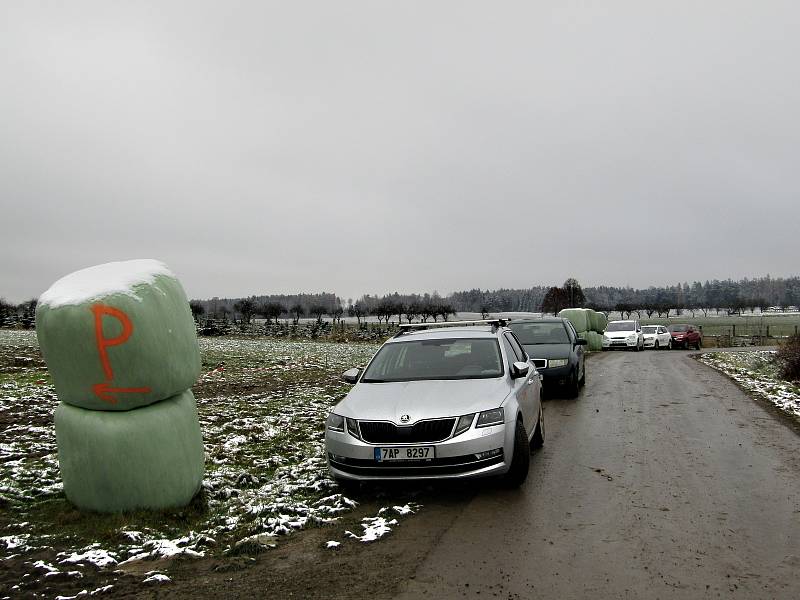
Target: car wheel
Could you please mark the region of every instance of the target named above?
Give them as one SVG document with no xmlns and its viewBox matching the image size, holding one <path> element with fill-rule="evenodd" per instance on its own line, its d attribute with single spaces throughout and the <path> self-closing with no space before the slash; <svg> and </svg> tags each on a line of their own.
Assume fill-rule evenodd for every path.
<svg viewBox="0 0 800 600">
<path fill-rule="evenodd" d="M 672 340 L 670 338 L 670 341 L 668 343 L 667 350 L 672 350 L 673 348 Z"/>
<path fill-rule="evenodd" d="M 660 341 L 656 340 L 654 345 L 654 349 L 657 350 L 659 350 L 660 349 L 659 342 Z"/>
<path fill-rule="evenodd" d="M 577 367 L 573 372 L 567 385 L 566 393 L 569 398 L 574 398 L 578 396 L 580 390 L 580 386 L 578 377 Z"/>
<path fill-rule="evenodd" d="M 701 341 L 698 339 L 695 346 L 696 346 L 696 350 L 701 350 Z"/>
<path fill-rule="evenodd" d="M 584 386 L 586 382 L 586 373 L 585 360 L 583 366 L 583 371 L 581 377 L 579 381 L 580 386 Z"/>
<path fill-rule="evenodd" d="M 514 447 L 510 467 L 504 478 L 504 482 L 510 487 L 519 487 L 526 480 L 528 473 L 530 461 L 530 446 L 527 435 L 521 420 L 517 420 L 515 432 Z"/>
<path fill-rule="evenodd" d="M 532 438 L 530 445 L 531 450 L 542 448 L 544 444 L 546 432 L 542 406 L 540 405 L 539 415 L 537 425 Z"/>
</svg>

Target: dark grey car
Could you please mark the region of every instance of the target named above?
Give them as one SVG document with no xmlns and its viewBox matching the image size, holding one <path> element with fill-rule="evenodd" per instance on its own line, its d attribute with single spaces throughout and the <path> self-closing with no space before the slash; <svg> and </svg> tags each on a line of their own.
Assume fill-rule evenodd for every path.
<svg viewBox="0 0 800 600">
<path fill-rule="evenodd" d="M 543 378 L 544 389 L 548 391 L 559 388 L 569 397 L 577 396 L 580 388 L 586 381 L 584 347 L 587 343 L 585 339 L 579 337 L 572 324 L 568 319 L 553 317 L 554 318 L 514 319 L 509 326 L 523 345 L 525 350 Z"/>
</svg>

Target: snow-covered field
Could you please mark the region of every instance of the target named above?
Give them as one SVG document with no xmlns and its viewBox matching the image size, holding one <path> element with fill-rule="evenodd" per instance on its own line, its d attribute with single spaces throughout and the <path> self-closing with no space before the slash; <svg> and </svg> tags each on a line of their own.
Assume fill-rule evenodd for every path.
<svg viewBox="0 0 800 600">
<path fill-rule="evenodd" d="M 371 344 L 344 344 L 280 341 L 264 339 L 200 338 L 204 372 L 195 388 L 206 453 L 206 472 L 201 493 L 184 509 L 156 512 L 143 511 L 125 515 L 99 515 L 77 511 L 66 501 L 60 480 L 52 415 L 58 402 L 32 332 L 0 330 L 0 563 L 5 567 L 0 586 L 16 593 L 53 595 L 52 590 L 77 589 L 85 594 L 113 592 L 116 571 L 137 562 L 172 557 L 188 558 L 249 554 L 271 548 L 282 536 L 309 526 L 333 523 L 357 506 L 355 501 L 345 496 L 327 473 L 323 450 L 323 424 L 329 408 L 349 389 L 338 377 L 347 368 L 364 364 L 378 347 Z M 361 519 L 362 532 L 332 531 L 331 549 L 350 538 L 372 542 L 397 524 L 397 519 L 418 510 L 415 504 L 391 503 L 376 515 Z M 150 585 L 169 581 L 165 574 L 150 570 L 140 580 Z M 92 574 L 92 587 L 81 587 L 81 580 Z"/>
<path fill-rule="evenodd" d="M 779 378 L 776 367 L 772 362 L 775 355 L 775 351 L 745 351 L 743 352 L 720 352 L 706 353 L 700 356 L 700 361 L 726 374 L 751 393 L 770 402 L 782 410 L 800 419 L 800 388 Z"/>
</svg>

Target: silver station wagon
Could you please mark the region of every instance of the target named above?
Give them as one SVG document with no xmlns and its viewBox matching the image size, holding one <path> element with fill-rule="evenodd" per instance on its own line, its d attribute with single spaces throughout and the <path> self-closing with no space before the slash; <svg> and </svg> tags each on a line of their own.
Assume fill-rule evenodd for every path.
<svg viewBox="0 0 800 600">
<path fill-rule="evenodd" d="M 403 325 L 399 333 L 382 346 L 364 369 L 355 368 L 343 373 L 344 380 L 355 384 L 347 396 L 334 407 L 327 418 L 325 439 L 327 460 L 331 474 L 338 480 L 357 480 L 455 478 L 502 475 L 510 485 L 519 486 L 527 477 L 531 449 L 543 446 L 545 432 L 541 398 L 540 377 L 515 335 L 499 320 Z"/>
</svg>

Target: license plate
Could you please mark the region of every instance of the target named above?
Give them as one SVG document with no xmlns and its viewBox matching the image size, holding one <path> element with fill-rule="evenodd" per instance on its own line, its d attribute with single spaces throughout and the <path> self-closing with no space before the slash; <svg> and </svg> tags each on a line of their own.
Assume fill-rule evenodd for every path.
<svg viewBox="0 0 800 600">
<path fill-rule="evenodd" d="M 374 449 L 374 457 L 377 462 L 399 461 L 432 460 L 435 456 L 435 446 L 415 446 L 413 447 L 387 447 Z"/>
</svg>

